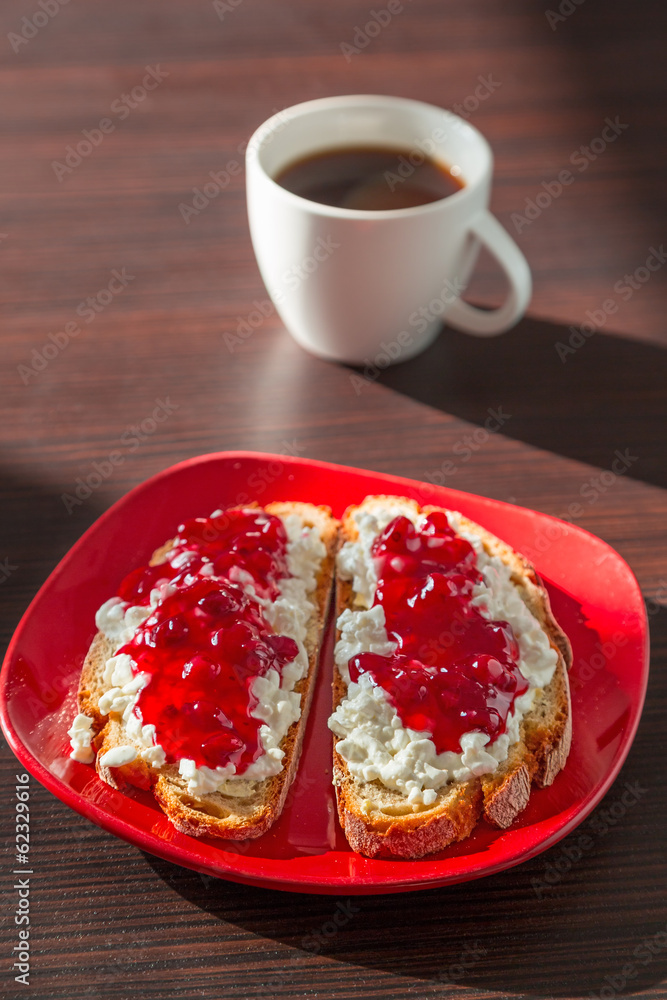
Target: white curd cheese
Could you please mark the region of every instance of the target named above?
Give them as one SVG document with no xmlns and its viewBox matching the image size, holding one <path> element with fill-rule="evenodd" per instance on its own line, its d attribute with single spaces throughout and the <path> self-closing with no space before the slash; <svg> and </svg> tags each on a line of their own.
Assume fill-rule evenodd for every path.
<svg viewBox="0 0 667 1000">
<path fill-rule="evenodd" d="M 378 780 L 388 788 L 402 792 L 410 803 L 432 805 L 439 789 L 451 782 L 491 773 L 507 758 L 509 747 L 519 739 L 519 722 L 532 706 L 537 690 L 550 683 L 559 658 L 542 627 L 525 605 L 511 581 L 511 570 L 500 558 L 487 555 L 479 538 L 461 527 L 460 516 L 454 512 L 446 513 L 451 527 L 472 544 L 483 582 L 474 586 L 472 602 L 487 620 L 505 620 L 511 625 L 520 648 L 519 669 L 529 683 L 529 689 L 516 699 L 504 732 L 491 744 L 488 735 L 474 730 L 461 736 L 461 751 L 438 754 L 431 733 L 406 729 L 383 688 L 368 674 L 361 674 L 357 682 L 350 683 L 348 664 L 351 657 L 368 651 L 388 656 L 397 648 L 388 638 L 383 607 L 372 607 L 377 581 L 371 547 L 376 536 L 398 515 L 404 515 L 419 527 L 423 519 L 410 507 L 393 501 L 385 506 L 359 512 L 356 516 L 359 538 L 343 545 L 338 557 L 337 571 L 343 579 L 351 580 L 362 610 L 344 610 L 337 623 L 341 634 L 335 649 L 335 662 L 348 686 L 346 696 L 330 718 L 329 726 L 338 737 L 337 751 L 346 762 L 352 776 L 359 781 Z"/>
<path fill-rule="evenodd" d="M 94 753 L 91 746 L 91 742 L 93 734 L 92 727 L 93 719 L 83 713 L 79 713 L 73 721 L 68 733 L 72 750 L 70 754 L 71 758 L 82 763 L 91 763 L 94 759 Z"/>
<path fill-rule="evenodd" d="M 237 777 L 233 763 L 213 769 L 205 766 L 197 768 L 193 760 L 184 758 L 179 761 L 179 773 L 188 781 L 188 791 L 194 794 L 218 791 L 239 796 L 251 795 L 257 782 L 281 772 L 284 753 L 279 746 L 291 726 L 300 716 L 300 696 L 293 688 L 308 672 L 308 657 L 305 646 L 308 622 L 315 608 L 314 595 L 318 574 L 327 551 L 317 527 L 306 526 L 298 513 L 281 516 L 288 538 L 286 553 L 289 576 L 278 581 L 279 597 L 273 602 L 256 595 L 252 575 L 235 567 L 228 577 L 262 607 L 265 617 L 276 633 L 294 639 L 299 651 L 294 661 L 285 665 L 281 674 L 275 669 L 253 679 L 248 690 L 256 704 L 249 713 L 262 722 L 258 733 L 263 753 Z M 99 700 L 100 713 L 107 714 L 112 711 L 122 715 L 128 736 L 136 746 L 113 749 L 105 754 L 101 763 L 119 767 L 121 749 L 126 752 L 126 763 L 140 756 L 152 766 L 161 767 L 167 758 L 156 737 L 155 726 L 143 724 L 139 702 L 141 690 L 150 682 L 150 675 L 133 673 L 134 660 L 127 654 L 117 654 L 118 649 L 130 641 L 139 627 L 174 590 L 171 582 L 165 579 L 157 582 L 151 593 L 150 606 L 131 606 L 116 596 L 105 602 L 96 614 L 96 628 L 114 643 L 114 655 L 107 660 L 103 675 L 106 690 Z M 89 763 L 94 757 L 83 723 L 77 721 L 88 717 L 78 715 L 71 731 L 72 758 Z M 190 556 L 185 552 L 177 555 L 171 563 L 179 568 L 187 566 Z M 200 577 L 214 576 L 213 565 L 206 560 L 197 573 Z"/>
</svg>

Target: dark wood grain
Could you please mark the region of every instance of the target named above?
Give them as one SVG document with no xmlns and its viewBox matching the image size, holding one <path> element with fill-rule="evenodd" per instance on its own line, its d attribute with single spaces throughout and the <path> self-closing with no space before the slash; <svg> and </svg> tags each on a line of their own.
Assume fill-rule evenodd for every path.
<svg viewBox="0 0 667 1000">
<path fill-rule="evenodd" d="M 664 716 L 667 709 L 667 571 L 665 567 L 665 267 L 638 289 L 576 355 L 561 364 L 554 348 L 665 240 L 664 7 L 653 1 L 632 12 L 625 1 L 586 0 L 552 30 L 541 6 L 523 2 L 415 0 L 348 63 L 339 48 L 371 17 L 367 3 L 245 0 L 219 18 L 212 4 L 168 0 L 68 3 L 14 53 L 10 37 L 40 6 L 9 0 L 2 7 L 0 246 L 3 281 L 3 356 L 0 371 L 0 557 L 12 570 L 0 586 L 2 639 L 6 642 L 33 594 L 68 548 L 113 500 L 153 473 L 191 455 L 229 448 L 281 450 L 419 478 L 432 476 L 492 407 L 504 406 L 512 418 L 449 477 L 450 485 L 561 515 L 620 448 L 638 455 L 629 472 L 585 508 L 577 523 L 605 538 L 629 561 L 651 603 L 652 674 L 646 710 L 631 755 L 598 814 L 621 796 L 625 782 L 640 782 L 649 790 L 542 899 L 532 887 L 572 838 L 518 868 L 476 883 L 423 893 L 351 900 L 270 892 L 209 879 L 143 854 L 79 818 L 31 779 L 35 871 L 33 955 L 30 987 L 16 985 L 7 970 L 15 937 L 10 853 L 2 858 L 3 911 L 0 920 L 0 995 L 74 1000 L 78 998 L 360 997 L 577 997 L 623 995 L 663 998 L 666 949 L 641 965 L 633 950 L 666 926 Z M 238 148 L 272 111 L 312 97 L 361 91 L 400 94 L 452 107 L 473 93 L 480 74 L 498 83 L 469 118 L 489 137 L 497 160 L 492 208 L 521 244 L 535 275 L 530 317 L 499 341 L 479 342 L 448 331 L 426 354 L 358 387 L 351 370 L 314 359 L 297 348 L 273 316 L 232 353 L 224 341 L 265 293 L 254 262 L 246 222 L 242 170 L 188 226 L 178 211 L 212 172 L 243 159 Z M 109 113 L 110 105 L 159 63 L 167 76 L 74 171 L 58 181 L 51 164 Z M 147 417 L 159 398 L 175 408 L 85 503 L 68 515 L 60 496 L 116 447 L 127 429 Z M 541 215 L 517 233 L 513 218 L 600 131 L 607 116 L 629 126 Z M 122 267 L 132 277 L 126 288 L 42 371 L 23 382 L 19 369 Z M 16 760 L 2 743 L 2 843 L 8 845 Z M 481 303 L 496 303 L 503 289 L 491 263 L 483 258 L 471 294 Z M 350 917 L 333 937 L 316 937 L 340 906 Z M 480 955 L 463 970 L 465 948 L 476 943 Z"/>
</svg>

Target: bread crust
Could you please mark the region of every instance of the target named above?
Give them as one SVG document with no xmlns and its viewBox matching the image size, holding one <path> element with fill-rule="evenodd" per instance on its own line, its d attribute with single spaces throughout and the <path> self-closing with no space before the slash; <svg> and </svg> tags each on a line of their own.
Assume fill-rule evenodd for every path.
<svg viewBox="0 0 667 1000">
<path fill-rule="evenodd" d="M 430 806 L 410 805 L 400 792 L 388 789 L 378 781 L 360 783 L 352 777 L 346 763 L 335 750 L 340 738 L 334 735 L 334 779 L 340 823 L 353 850 L 370 857 L 418 858 L 437 851 L 468 836 L 482 817 L 498 828 L 508 828 L 529 801 L 533 781 L 541 788 L 551 783 L 567 760 L 571 739 L 571 713 L 568 671 L 572 662 L 571 644 L 552 614 L 548 594 L 534 568 L 526 559 L 482 527 L 461 515 L 461 526 L 478 535 L 489 554 L 498 556 L 511 568 L 511 578 L 524 602 L 540 623 L 558 654 L 558 662 L 552 680 L 542 691 L 520 724 L 520 740 L 510 748 L 508 757 L 493 774 L 448 785 L 438 791 L 436 801 Z M 388 500 L 399 501 L 424 514 L 445 509 L 434 506 L 421 507 L 413 500 L 397 497 L 375 496 L 366 498 L 362 505 L 349 507 L 343 516 L 339 536 L 339 547 L 359 536 L 353 515 L 361 507 L 383 506 Z M 345 608 L 355 608 L 355 595 L 350 582 L 336 578 L 337 620 Z M 334 710 L 346 695 L 346 683 L 334 665 L 333 696 Z"/>
<path fill-rule="evenodd" d="M 219 792 L 197 795 L 187 792 L 187 781 L 180 776 L 177 765 L 167 764 L 156 769 L 138 756 L 132 763 L 116 767 L 106 767 L 99 760 L 107 751 L 115 747 L 133 744 L 124 731 L 119 715 L 104 716 L 99 712 L 98 701 L 104 690 L 102 677 L 106 661 L 114 652 L 113 642 L 99 632 L 93 640 L 83 666 L 78 695 L 79 711 L 93 718 L 93 746 L 96 751 L 96 768 L 101 779 L 113 787 L 122 789 L 130 785 L 152 790 L 161 808 L 179 831 L 197 837 L 204 835 L 238 841 L 261 836 L 278 818 L 297 770 L 308 714 L 313 696 L 321 642 L 332 584 L 338 525 L 329 508 L 296 502 L 274 502 L 260 509 L 280 517 L 297 512 L 308 526 L 318 525 L 326 550 L 313 598 L 316 609 L 310 619 L 304 644 L 308 655 L 308 672 L 293 688 L 301 695 L 301 716 L 290 728 L 280 745 L 284 753 L 282 770 L 278 774 L 254 783 L 256 787 L 251 795 L 241 798 Z M 173 541 L 157 549 L 151 560 L 152 565 L 164 562 Z M 248 503 L 237 509 L 261 508 L 255 503 Z"/>
</svg>

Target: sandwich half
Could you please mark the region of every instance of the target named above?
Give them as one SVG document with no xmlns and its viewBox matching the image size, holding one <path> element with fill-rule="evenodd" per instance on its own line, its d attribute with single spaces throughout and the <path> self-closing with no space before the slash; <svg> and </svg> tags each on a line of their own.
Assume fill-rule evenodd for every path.
<svg viewBox="0 0 667 1000">
<path fill-rule="evenodd" d="M 148 565 L 134 570 L 96 614 L 97 633 L 85 658 L 78 695 L 79 711 L 70 731 L 73 759 L 94 764 L 101 779 L 117 789 L 132 785 L 152 790 L 159 804 L 179 832 L 238 840 L 261 836 L 280 814 L 296 772 L 313 691 L 321 641 L 332 582 L 338 523 L 327 508 L 296 502 L 279 502 L 260 507 L 256 503 L 214 512 L 210 517 L 191 519 L 179 527 L 177 536 L 156 551 Z"/>
<path fill-rule="evenodd" d="M 532 566 L 509 546 L 461 514 L 398 497 L 374 496 L 347 510 L 342 521 L 337 566 L 337 635 L 334 678 L 334 711 L 328 723 L 334 734 L 334 776 L 340 821 L 352 849 L 367 856 L 418 858 L 469 836 L 481 817 L 497 827 L 507 828 L 527 805 L 533 785 L 548 786 L 566 762 L 571 741 L 571 715 L 568 673 L 572 658 L 570 643 L 552 615 L 546 590 Z"/>
</svg>

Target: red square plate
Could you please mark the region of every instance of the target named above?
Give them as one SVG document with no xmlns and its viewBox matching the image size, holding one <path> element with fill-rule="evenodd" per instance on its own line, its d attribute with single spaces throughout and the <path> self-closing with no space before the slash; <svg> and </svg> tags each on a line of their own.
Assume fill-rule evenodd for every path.
<svg viewBox="0 0 667 1000">
<path fill-rule="evenodd" d="M 93 822 L 147 851 L 203 873 L 268 887 L 322 893 L 376 893 L 422 889 L 484 876 L 515 865 L 550 847 L 584 820 L 612 784 L 630 748 L 641 714 L 648 674 L 648 636 L 645 610 L 639 587 L 628 565 L 606 543 L 581 529 L 540 513 L 446 488 L 332 464 L 260 453 L 229 452 L 201 456 L 171 467 L 131 491 L 100 518 L 61 561 L 28 608 L 10 644 L 0 677 L 0 716 L 7 739 L 22 764 L 56 796 Z M 320 667 L 319 685 L 307 729 L 302 763 L 281 818 L 265 836 L 242 844 L 194 838 L 176 832 L 148 793 L 122 794 L 101 782 L 91 767 L 70 760 L 67 731 L 75 711 L 75 698 L 82 661 L 94 634 L 94 611 L 113 593 L 126 573 L 147 559 L 186 517 L 207 515 L 218 507 L 246 502 L 297 499 L 330 506 L 336 516 L 371 493 L 398 494 L 460 510 L 533 560 L 548 587 L 555 615 L 572 641 L 573 746 L 566 767 L 549 789 L 535 790 L 525 811 L 508 831 L 499 831 L 481 822 L 469 839 L 419 861 L 370 860 L 351 852 L 338 825 L 331 779 L 331 738 L 326 723 L 329 714 L 333 627 L 330 621 Z"/>
</svg>

